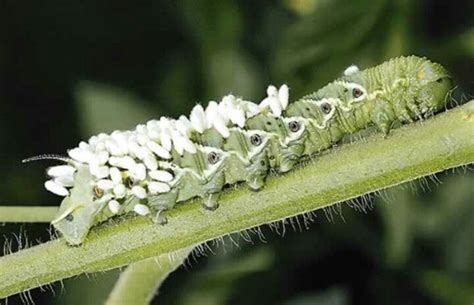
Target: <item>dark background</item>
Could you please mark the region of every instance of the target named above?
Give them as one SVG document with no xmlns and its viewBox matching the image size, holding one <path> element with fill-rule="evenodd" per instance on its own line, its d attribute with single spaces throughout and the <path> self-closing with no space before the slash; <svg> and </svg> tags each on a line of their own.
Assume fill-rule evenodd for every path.
<svg viewBox="0 0 474 305">
<path fill-rule="evenodd" d="M 42 153 L 61 153 L 95 133 L 133 127 L 137 123 L 164 115 L 174 116 L 189 112 L 196 102 L 205 102 L 231 92 L 256 101 L 262 100 L 268 83 L 289 85 L 292 99 L 315 90 L 341 74 L 345 67 L 353 63 L 365 68 L 395 56 L 414 54 L 427 57 L 444 65 L 452 72 L 458 87 L 459 98 L 473 97 L 474 43 L 474 1 L 340 0 L 228 1 L 96 1 L 46 0 L 42 1 L 0 0 L 0 205 L 58 205 L 59 199 L 43 190 L 44 170 L 51 162 L 21 164 L 21 159 Z M 215 249 L 215 254 L 193 260 L 171 276 L 161 289 L 155 304 L 274 304 L 295 305 L 318 304 L 448 304 L 471 305 L 474 301 L 474 177 L 471 171 L 459 170 L 437 175 L 439 182 L 424 180 L 385 192 L 385 197 L 368 200 L 376 209 L 354 209 L 342 204 L 341 212 L 321 211 L 311 228 L 295 232 L 288 226 L 284 238 L 264 227 L 265 243 L 254 235 L 254 245 L 240 239 L 238 248 L 228 241 Z M 52 285 L 56 294 L 35 289 L 30 293 L 37 304 L 101 304 L 119 273 L 114 271 L 69 279 Z M 48 225 L 0 225 L 0 234 L 17 246 L 16 236 L 26 236 L 32 244 L 49 239 Z M 21 304 L 17 295 L 9 299 L 9 304 Z"/>
</svg>

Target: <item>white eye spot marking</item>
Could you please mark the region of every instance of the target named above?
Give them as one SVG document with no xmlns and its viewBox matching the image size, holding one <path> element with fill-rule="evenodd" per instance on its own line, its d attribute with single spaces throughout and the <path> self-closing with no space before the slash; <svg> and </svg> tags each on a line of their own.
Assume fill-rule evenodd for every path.
<svg viewBox="0 0 474 305">
<path fill-rule="evenodd" d="M 216 164 L 220 159 L 219 155 L 215 152 L 210 152 L 208 155 L 207 159 L 208 159 L 209 164 Z"/>
<path fill-rule="evenodd" d="M 328 114 L 331 112 L 332 108 L 331 104 L 330 104 L 326 102 L 325 102 L 320 105 L 320 107 L 322 112 L 327 115 Z"/>
<path fill-rule="evenodd" d="M 249 147 L 248 154 L 246 157 L 238 155 L 242 162 L 247 163 L 248 163 L 249 159 L 253 158 L 256 155 L 260 153 L 265 149 L 266 149 L 267 145 L 269 139 L 272 135 L 264 131 L 260 131 L 256 132 L 251 130 L 249 131 L 244 130 L 243 132 L 249 140 L 251 145 Z"/>
<path fill-rule="evenodd" d="M 300 138 L 303 133 L 304 133 L 305 129 L 305 121 L 299 117 L 298 120 L 293 119 L 295 118 L 289 119 L 285 118 L 284 121 L 290 131 L 291 131 L 285 139 L 283 140 L 284 146 L 286 146 L 290 144 L 290 142 L 294 141 Z"/>
<path fill-rule="evenodd" d="M 343 86 L 345 89 L 344 91 L 349 93 L 350 97 L 345 105 L 343 103 L 339 103 L 340 108 L 344 111 L 346 112 L 351 110 L 352 108 L 352 104 L 356 102 L 359 102 L 367 98 L 368 98 L 367 91 L 364 87 L 356 83 L 348 82 L 344 82 L 342 81 L 338 83 Z"/>
<path fill-rule="evenodd" d="M 328 122 L 334 115 L 336 110 L 336 106 L 341 104 L 340 103 L 340 99 L 336 98 L 325 98 L 316 101 L 312 101 L 321 111 L 323 118 L 321 124 L 315 124 L 315 125 L 318 129 L 322 129 L 326 128 Z"/>
<path fill-rule="evenodd" d="M 200 150 L 204 153 L 203 157 L 207 164 L 207 168 L 203 169 L 204 175 L 205 177 L 209 177 L 209 175 L 211 175 L 225 163 L 223 163 L 231 153 L 224 151 L 217 148 L 202 146 L 199 145 Z"/>
<path fill-rule="evenodd" d="M 357 99 L 358 98 L 363 95 L 362 89 L 361 91 L 359 88 L 354 88 L 353 87 L 352 92 L 353 97 Z"/>
<path fill-rule="evenodd" d="M 345 87 L 349 90 L 352 97 L 353 98 L 349 103 L 360 101 L 364 99 L 367 93 L 366 94 L 366 89 L 362 86 L 358 84 L 354 83 L 345 83 Z"/>
<path fill-rule="evenodd" d="M 358 66 L 354 65 L 352 65 L 348 67 L 343 71 L 345 72 L 343 72 L 345 76 L 349 76 L 359 72 L 359 70 Z"/>
<path fill-rule="evenodd" d="M 296 131 L 300 130 L 300 123 L 296 121 L 290 121 L 288 125 L 290 130 L 293 132 L 298 132 Z"/>
<path fill-rule="evenodd" d="M 262 142 L 262 137 L 258 134 L 253 134 L 250 138 L 250 143 L 251 141 L 252 145 L 257 146 L 261 145 L 263 141 Z"/>
</svg>

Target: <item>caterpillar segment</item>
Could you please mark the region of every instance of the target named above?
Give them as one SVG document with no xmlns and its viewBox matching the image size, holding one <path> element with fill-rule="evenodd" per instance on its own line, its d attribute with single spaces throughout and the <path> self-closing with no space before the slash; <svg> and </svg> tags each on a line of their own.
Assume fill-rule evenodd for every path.
<svg viewBox="0 0 474 305">
<path fill-rule="evenodd" d="M 327 85 L 321 89 L 305 98 L 315 101 L 319 101 L 325 98 L 336 98 L 339 121 L 345 132 L 349 133 L 367 128 L 368 124 L 374 125 L 387 135 L 394 121 L 399 121 L 403 123 L 411 122 L 418 119 L 426 118 L 443 109 L 446 103 L 446 94 L 452 87 L 452 81 L 450 75 L 441 65 L 431 62 L 427 59 L 413 56 L 392 59 L 378 66 L 359 72 L 344 76 L 340 79 Z"/>
<path fill-rule="evenodd" d="M 204 198 L 204 207 L 210 210 L 217 208 L 220 194 L 224 186 L 245 182 L 251 190 L 257 191 L 264 187 L 266 177 L 271 169 L 281 173 L 289 172 L 302 158 L 313 155 L 337 143 L 346 135 L 363 130 L 373 125 L 387 135 L 395 121 L 406 123 L 425 118 L 443 109 L 446 102 L 445 96 L 452 86 L 449 74 L 439 65 L 422 58 L 412 56 L 393 59 L 376 67 L 361 71 L 354 65 L 347 68 L 342 77 L 313 93 L 289 104 L 288 86 L 284 85 L 279 88 L 268 86 L 267 97 L 258 104 L 228 94 L 219 103 L 212 101 L 205 108 L 196 104 L 189 117 L 181 116 L 177 120 L 164 117 L 139 125 L 132 131 L 115 131 L 109 135 L 101 134 L 68 151 L 69 158 L 65 164 L 50 168 L 47 173 L 50 178 L 44 185 L 49 191 L 64 197 L 57 216 L 52 223 L 71 245 L 82 244 L 92 226 L 114 216 L 131 212 L 151 217 L 155 222 L 163 224 L 167 221 L 163 212 L 172 208 L 179 203 L 195 197 Z"/>
</svg>

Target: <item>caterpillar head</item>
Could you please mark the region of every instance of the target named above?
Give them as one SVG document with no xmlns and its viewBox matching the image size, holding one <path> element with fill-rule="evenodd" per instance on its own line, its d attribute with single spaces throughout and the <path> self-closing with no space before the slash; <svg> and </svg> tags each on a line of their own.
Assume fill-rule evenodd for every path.
<svg viewBox="0 0 474 305">
<path fill-rule="evenodd" d="M 452 89 L 453 86 L 452 79 L 448 71 L 444 69 L 441 65 L 426 60 L 419 69 L 415 71 L 414 79 L 418 81 L 419 85 L 419 89 L 414 98 L 423 113 L 428 115 L 443 109 L 446 104 L 447 93 Z"/>
<path fill-rule="evenodd" d="M 84 165 L 78 165 L 74 178 L 74 185 L 70 190 L 69 195 L 63 199 L 57 215 L 52 222 L 53 226 L 63 235 L 67 242 L 73 245 L 78 245 L 82 243 L 90 229 L 95 222 L 95 218 L 98 213 L 105 206 L 106 198 L 95 199 L 91 175 L 88 167 Z"/>
</svg>

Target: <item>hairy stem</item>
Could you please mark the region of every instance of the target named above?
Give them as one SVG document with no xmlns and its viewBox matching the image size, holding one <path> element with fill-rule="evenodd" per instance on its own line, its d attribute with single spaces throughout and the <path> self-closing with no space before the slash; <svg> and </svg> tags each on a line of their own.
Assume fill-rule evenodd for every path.
<svg viewBox="0 0 474 305">
<path fill-rule="evenodd" d="M 194 247 L 188 247 L 169 254 L 162 254 L 156 257 L 146 259 L 142 261 L 131 264 L 124 272 L 122 272 L 119 279 L 115 285 L 105 305 L 124 305 L 128 304 L 143 305 L 148 305 L 156 294 L 159 287 L 169 274 L 178 268 L 188 256 Z"/>
<path fill-rule="evenodd" d="M 50 222 L 58 211 L 58 207 L 54 206 L 0 206 L 0 223 L 10 222 L 25 223 L 29 223 Z"/>
<path fill-rule="evenodd" d="M 0 298 L 81 273 L 107 270 L 204 242 L 218 237 L 321 208 L 375 191 L 448 169 L 474 162 L 474 100 L 469 103 L 428 120 L 395 130 L 386 138 L 378 134 L 371 136 L 367 140 L 340 146 L 326 152 L 305 165 L 283 176 L 270 177 L 264 190 L 256 193 L 241 187 L 224 192 L 220 201 L 222 206 L 213 212 L 202 209 L 200 200 L 180 205 L 167 213 L 168 224 L 163 226 L 156 225 L 145 217 L 124 217 L 113 223 L 107 223 L 92 230 L 86 242 L 80 247 L 69 247 L 63 239 L 55 240 L 0 258 Z"/>
</svg>

